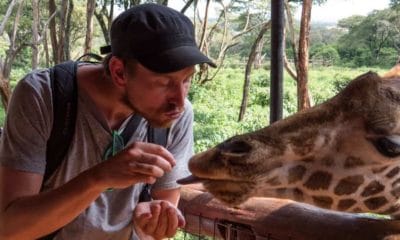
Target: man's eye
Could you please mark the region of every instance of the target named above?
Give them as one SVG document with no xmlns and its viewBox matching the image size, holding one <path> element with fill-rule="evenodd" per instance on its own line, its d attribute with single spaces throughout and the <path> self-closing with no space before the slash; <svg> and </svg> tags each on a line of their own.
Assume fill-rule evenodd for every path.
<svg viewBox="0 0 400 240">
<path fill-rule="evenodd" d="M 169 80 L 165 79 L 161 79 L 157 80 L 157 85 L 162 86 L 164 87 L 169 85 Z"/>
<path fill-rule="evenodd" d="M 384 137 L 376 139 L 374 142 L 374 144 L 376 148 L 379 152 L 387 157 L 392 157 L 390 158 L 396 157 L 400 155 L 400 136 L 387 136 L 389 137 Z"/>
</svg>

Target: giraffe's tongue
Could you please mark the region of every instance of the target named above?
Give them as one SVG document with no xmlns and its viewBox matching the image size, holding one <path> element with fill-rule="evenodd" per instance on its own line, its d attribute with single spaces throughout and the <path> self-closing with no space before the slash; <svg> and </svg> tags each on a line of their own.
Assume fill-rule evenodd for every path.
<svg viewBox="0 0 400 240">
<path fill-rule="evenodd" d="M 202 182 L 203 179 L 197 177 L 193 175 L 190 175 L 190 176 L 180 179 L 177 180 L 177 183 L 180 184 L 184 185 L 187 184 L 197 183 Z"/>
</svg>

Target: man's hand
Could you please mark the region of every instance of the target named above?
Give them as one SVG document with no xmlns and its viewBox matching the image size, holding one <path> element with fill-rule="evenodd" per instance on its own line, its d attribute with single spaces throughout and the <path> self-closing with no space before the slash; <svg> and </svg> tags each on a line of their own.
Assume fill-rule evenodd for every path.
<svg viewBox="0 0 400 240">
<path fill-rule="evenodd" d="M 184 218 L 180 212 L 177 208 L 167 201 L 159 200 L 154 200 L 156 201 L 138 203 L 134 211 L 133 222 L 136 232 L 141 240 L 156 240 L 173 237 L 176 233 L 177 229 L 182 227 L 186 224 Z"/>
<path fill-rule="evenodd" d="M 157 180 L 155 179 L 162 177 L 165 173 L 170 171 L 175 165 L 175 159 L 171 153 L 161 146 L 151 143 L 135 142 L 114 156 L 90 169 L 97 182 L 98 186 L 104 189 L 111 188 L 125 188 L 140 182 L 152 184 Z"/>
</svg>

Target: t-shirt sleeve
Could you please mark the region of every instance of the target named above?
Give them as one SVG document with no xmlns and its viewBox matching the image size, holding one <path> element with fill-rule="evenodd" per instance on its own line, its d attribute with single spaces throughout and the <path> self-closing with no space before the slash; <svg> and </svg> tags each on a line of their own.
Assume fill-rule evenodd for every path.
<svg viewBox="0 0 400 240">
<path fill-rule="evenodd" d="M 178 179 L 189 175 L 188 165 L 188 161 L 194 152 L 193 147 L 194 143 L 193 136 L 193 111 L 191 103 L 186 99 L 185 105 L 185 109 L 184 113 L 170 129 L 169 140 L 168 138 L 167 149 L 174 155 L 176 162 L 176 166 L 172 170 L 172 171 L 166 174 L 161 178 L 153 185 L 153 189 L 171 189 L 181 187 L 176 181 Z"/>
<path fill-rule="evenodd" d="M 19 170 L 43 174 L 45 170 L 46 147 L 46 143 L 49 136 L 52 124 L 52 114 L 51 91 L 49 83 L 49 72 L 46 70 L 31 72 L 23 79 L 19 81 L 12 94 L 9 104 L 3 131 L 0 141 L 0 164 L 4 166 Z"/>
</svg>

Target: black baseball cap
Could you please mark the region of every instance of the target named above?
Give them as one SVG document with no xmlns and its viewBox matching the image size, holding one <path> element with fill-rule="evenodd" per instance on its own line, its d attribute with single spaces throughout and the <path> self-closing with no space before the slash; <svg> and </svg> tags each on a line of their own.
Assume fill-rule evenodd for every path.
<svg viewBox="0 0 400 240">
<path fill-rule="evenodd" d="M 154 72 L 163 73 L 173 72 L 201 63 L 206 63 L 213 67 L 217 67 L 210 59 L 201 52 L 197 46 L 195 38 L 193 25 L 189 18 L 183 14 L 171 8 L 157 4 L 143 4 L 132 7 L 120 14 L 112 23 L 110 33 L 111 45 L 101 48 L 101 54 L 111 53 L 115 56 L 125 59 L 135 59 L 144 66 Z"/>
</svg>

